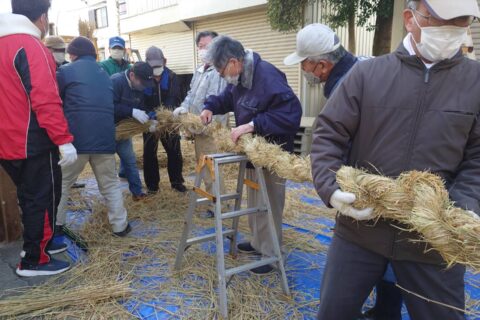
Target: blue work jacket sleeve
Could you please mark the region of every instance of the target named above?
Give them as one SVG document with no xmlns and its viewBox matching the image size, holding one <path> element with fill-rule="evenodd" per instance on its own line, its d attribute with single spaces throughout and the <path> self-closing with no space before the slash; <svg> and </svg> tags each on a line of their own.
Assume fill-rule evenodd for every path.
<svg viewBox="0 0 480 320">
<path fill-rule="evenodd" d="M 271 98 L 267 104 L 268 106 L 267 111 L 258 113 L 253 119 L 255 132 L 263 136 L 274 135 L 294 135 L 297 133 L 301 119 L 302 114 L 302 110 L 300 102 L 294 93 L 290 91 L 271 94 Z"/>
<path fill-rule="evenodd" d="M 233 99 L 231 90 L 233 86 L 229 84 L 220 94 L 216 96 L 212 95 L 207 98 L 204 104 L 204 110 L 211 110 L 214 115 L 219 114 L 225 114 L 229 112 L 234 112 L 233 103 Z"/>
</svg>

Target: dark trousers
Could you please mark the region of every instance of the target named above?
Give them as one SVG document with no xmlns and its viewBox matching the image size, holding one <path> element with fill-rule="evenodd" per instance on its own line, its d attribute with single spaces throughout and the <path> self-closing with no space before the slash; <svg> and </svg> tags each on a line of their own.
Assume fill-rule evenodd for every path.
<svg viewBox="0 0 480 320">
<path fill-rule="evenodd" d="M 323 277 L 320 298 L 320 308 L 317 319 L 326 320 L 356 320 L 360 315 L 360 311 L 362 306 L 375 284 L 381 280 L 385 272 L 389 259 L 360 247 L 355 244 L 334 236 L 328 252 L 327 261 Z M 465 266 L 457 265 L 447 270 L 441 266 L 404 261 L 390 261 L 399 285 L 406 289 L 429 299 L 462 309 L 465 307 L 464 290 L 464 280 Z M 464 319 L 464 313 L 424 300 L 402 290 L 402 294 L 410 316 L 411 320 L 447 319 L 451 320 Z"/>
<path fill-rule="evenodd" d="M 61 184 L 62 178 L 60 165 L 58 165 L 59 157 L 58 151 L 56 150 L 22 160 L 0 160 L 2 166 L 9 175 L 17 187 L 17 195 L 22 212 L 23 234 L 24 243 L 23 248 L 25 255 L 21 261 L 22 266 L 28 266 L 49 263 L 50 257 L 46 250 L 47 245 L 52 240 L 57 210 L 61 195 Z"/>
<path fill-rule="evenodd" d="M 144 146 L 143 158 L 144 180 L 147 187 L 150 191 L 156 191 L 159 189 L 160 175 L 157 155 L 158 145 L 158 141 L 160 140 L 167 154 L 167 169 L 171 185 L 174 186 L 184 184 L 184 179 L 182 174 L 183 166 L 183 161 L 180 142 L 180 136 L 175 133 L 162 135 L 159 139 L 155 134 L 149 133 L 143 134 Z"/>
</svg>

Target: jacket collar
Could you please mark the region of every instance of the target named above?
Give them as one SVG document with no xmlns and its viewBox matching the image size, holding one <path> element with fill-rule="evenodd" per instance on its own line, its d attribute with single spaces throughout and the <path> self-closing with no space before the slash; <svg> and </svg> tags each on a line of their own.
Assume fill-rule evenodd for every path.
<svg viewBox="0 0 480 320">
<path fill-rule="evenodd" d="M 36 27 L 26 16 L 15 14 L 9 13 L 4 14 L 0 14 L 0 37 L 16 34 L 25 34 L 30 35 L 40 40 L 41 38 L 41 30 Z"/>
<path fill-rule="evenodd" d="M 113 63 L 120 66 L 125 66 L 123 65 L 129 64 L 127 63 L 129 62 L 124 59 L 121 60 L 121 62 L 118 62 L 118 61 L 114 59 L 111 56 L 107 59 L 109 60 Z"/>
<path fill-rule="evenodd" d="M 411 55 L 408 51 L 404 46 L 402 41 L 393 54 L 404 63 L 413 67 L 418 68 L 422 70 L 426 68 L 423 62 L 419 57 L 415 55 Z M 465 58 L 460 49 L 455 56 L 450 59 L 446 59 L 439 62 L 432 66 L 431 70 L 438 70 L 449 69 L 463 61 Z"/>
<path fill-rule="evenodd" d="M 259 55 L 255 53 L 252 50 L 248 49 L 246 51 L 245 49 L 245 54 L 243 62 L 243 70 L 241 74 L 241 82 L 242 86 L 250 90 L 252 88 L 253 82 L 254 70 L 257 63 L 261 60 Z"/>
<path fill-rule="evenodd" d="M 333 68 L 325 84 L 324 89 L 324 96 L 328 99 L 334 89 L 337 85 L 337 84 L 353 66 L 359 59 L 351 54 L 352 53 L 347 52 L 347 54 L 343 57 L 340 60 Z"/>
</svg>

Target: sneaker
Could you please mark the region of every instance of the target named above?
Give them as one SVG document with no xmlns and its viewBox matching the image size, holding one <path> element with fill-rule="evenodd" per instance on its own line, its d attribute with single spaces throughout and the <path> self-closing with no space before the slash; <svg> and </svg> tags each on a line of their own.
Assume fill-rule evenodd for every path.
<svg viewBox="0 0 480 320">
<path fill-rule="evenodd" d="M 173 189 L 179 192 L 183 193 L 187 192 L 187 188 L 182 184 L 175 184 L 177 185 L 172 185 L 172 189 Z"/>
<path fill-rule="evenodd" d="M 275 269 L 271 266 L 269 265 L 265 265 L 255 268 L 251 269 L 250 271 L 255 274 L 260 275 L 264 275 L 269 273 L 273 271 Z"/>
<path fill-rule="evenodd" d="M 16 274 L 23 277 L 29 277 L 40 276 L 53 275 L 61 273 L 67 271 L 70 267 L 70 263 L 68 262 L 51 258 L 49 262 L 45 264 L 35 265 L 23 266 L 19 264 L 16 270 Z"/>
<path fill-rule="evenodd" d="M 124 237 L 132 230 L 130 224 L 128 223 L 125 229 L 125 230 L 118 232 L 113 232 L 113 235 L 120 237 Z"/>
<path fill-rule="evenodd" d="M 57 242 L 51 241 L 49 245 L 47 247 L 47 251 L 50 255 L 57 254 L 63 252 L 67 250 L 68 246 L 66 243 L 61 242 Z"/>
<path fill-rule="evenodd" d="M 152 190 L 148 189 L 147 191 L 147 195 L 154 195 L 158 194 L 159 190 Z"/>
<path fill-rule="evenodd" d="M 255 249 L 255 248 L 252 247 L 250 242 L 245 242 L 243 243 L 239 243 L 237 246 L 237 248 L 239 251 L 244 253 L 259 254 Z"/>
<path fill-rule="evenodd" d="M 138 195 L 132 195 L 133 202 L 134 201 L 141 201 L 146 199 L 147 198 L 147 194 L 143 193 L 142 193 Z"/>
<path fill-rule="evenodd" d="M 79 183 L 75 182 L 71 187 L 72 189 L 81 188 L 85 188 L 86 184 L 84 183 Z"/>
<path fill-rule="evenodd" d="M 200 217 L 205 219 L 214 218 L 215 215 L 213 211 L 211 210 L 206 210 L 206 211 L 200 214 Z"/>
</svg>

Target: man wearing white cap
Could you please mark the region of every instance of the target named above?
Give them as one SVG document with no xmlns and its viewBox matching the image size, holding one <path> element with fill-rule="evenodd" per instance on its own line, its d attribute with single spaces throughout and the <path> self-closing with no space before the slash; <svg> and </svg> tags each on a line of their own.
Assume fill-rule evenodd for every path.
<svg viewBox="0 0 480 320">
<path fill-rule="evenodd" d="M 440 254 L 422 241 L 419 234 L 406 231 L 408 227 L 393 220 L 373 220 L 372 208 L 354 209 L 355 195 L 340 190 L 334 173 L 345 164 L 390 177 L 396 177 L 408 170 L 427 170 L 442 177 L 451 199 L 458 206 L 480 214 L 480 124 L 477 120 L 480 109 L 480 64 L 464 57 L 460 49 L 473 18 L 480 16 L 476 0 L 439 1 L 439 0 L 408 1 L 408 7 L 403 14 L 405 26 L 408 34 L 395 52 L 390 54 L 356 64 L 335 91 L 317 120 L 312 147 L 312 171 L 316 190 L 325 203 L 339 211 L 322 282 L 319 319 L 356 319 L 363 303 L 374 285 L 381 279 L 389 262 L 392 266 L 399 285 L 404 288 L 404 299 L 411 319 L 464 319 L 464 266 L 457 264 L 448 268 Z"/>
<path fill-rule="evenodd" d="M 288 65 L 292 65 L 300 63 L 305 76 L 309 82 L 318 83 L 325 83 L 324 90 L 324 96 L 328 99 L 335 89 L 349 71 L 359 59 L 350 53 L 342 46 L 338 37 L 328 26 L 319 23 L 315 23 L 306 26 L 297 33 L 297 46 L 296 51 L 284 59 L 284 64 Z"/>
<path fill-rule="evenodd" d="M 340 40 L 333 30 L 323 24 L 316 23 L 305 26 L 297 35 L 296 51 L 288 56 L 284 60 L 284 64 L 289 65 L 300 63 L 303 72 L 308 81 L 314 83 L 324 83 L 324 96 L 328 99 L 344 79 L 353 66 L 359 61 L 368 59 L 368 57 L 356 57 L 350 53 L 341 45 Z M 392 320 L 401 319 L 402 297 L 399 289 L 395 286 L 395 282 L 391 268 L 388 268 L 387 277 L 381 280 L 376 286 L 376 302 L 375 306 L 364 313 L 365 318 L 373 317 L 375 319 L 387 319 Z"/>
</svg>

